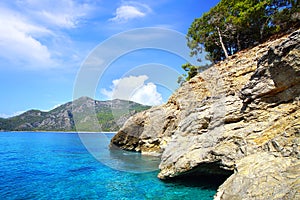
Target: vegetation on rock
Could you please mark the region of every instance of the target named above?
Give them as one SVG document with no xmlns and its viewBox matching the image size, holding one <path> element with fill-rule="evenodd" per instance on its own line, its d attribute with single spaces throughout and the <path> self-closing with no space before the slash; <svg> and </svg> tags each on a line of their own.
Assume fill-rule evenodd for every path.
<svg viewBox="0 0 300 200">
<path fill-rule="evenodd" d="M 215 62 L 222 60 L 239 51 L 256 45 L 263 42 L 272 35 L 295 29 L 300 26 L 300 8 L 298 0 L 222 0 L 208 12 L 203 14 L 203 16 L 194 20 L 188 31 L 187 37 L 188 39 L 188 45 L 191 50 L 191 55 L 196 57 L 204 48 L 211 60 Z"/>
</svg>

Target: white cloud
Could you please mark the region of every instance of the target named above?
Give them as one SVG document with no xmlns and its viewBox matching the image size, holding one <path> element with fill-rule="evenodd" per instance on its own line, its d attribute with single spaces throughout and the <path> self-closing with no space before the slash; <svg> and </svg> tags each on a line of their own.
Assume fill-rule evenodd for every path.
<svg viewBox="0 0 300 200">
<path fill-rule="evenodd" d="M 19 111 L 15 112 L 11 114 L 0 113 L 0 118 L 8 118 L 16 116 L 21 114 L 25 112 L 26 111 Z"/>
<path fill-rule="evenodd" d="M 62 32 L 62 28 L 66 29 L 75 28 L 81 20 L 88 15 L 91 10 L 91 5 L 83 2 L 77 2 L 73 0 L 62 0 L 58 3 L 54 3 L 50 0 L 24 0 L 22 1 L 12 1 L 10 4 L 2 2 L 0 4 L 0 60 L 2 57 L 2 66 L 17 66 L 29 69 L 40 69 L 53 68 L 59 66 L 65 66 L 64 60 L 72 53 L 72 49 L 68 43 L 70 41 L 68 36 Z"/>
<path fill-rule="evenodd" d="M 66 13 L 65 14 L 57 13 L 52 13 L 48 11 L 43 10 L 43 11 L 37 13 L 40 17 L 44 18 L 44 20 L 50 24 L 53 24 L 58 26 L 67 28 L 71 28 L 75 27 L 77 23 L 76 21 L 76 17 L 73 16 Z"/>
<path fill-rule="evenodd" d="M 0 114 L 0 118 L 8 118 L 12 116 L 7 114 L 1 113 Z"/>
<path fill-rule="evenodd" d="M 139 88 L 144 85 L 144 82 L 149 78 L 145 75 L 140 75 L 142 76 L 131 76 L 120 79 L 113 80 L 113 84 L 110 88 L 111 90 L 102 89 L 101 92 L 103 94 L 109 98 L 110 99 L 117 99 L 115 98 L 129 100 L 131 97 L 133 92 L 138 88 Z"/>
<path fill-rule="evenodd" d="M 142 76 L 131 76 L 120 79 L 113 80 L 112 85 L 109 90 L 103 89 L 102 87 L 101 92 L 101 93 L 110 99 L 118 99 L 129 100 L 137 102 L 146 105 L 157 105 L 162 104 L 162 95 L 158 92 L 155 84 L 150 82 L 146 84 L 145 82 L 148 78 L 148 76 L 144 75 L 140 75 Z"/>
<path fill-rule="evenodd" d="M 150 82 L 137 89 L 134 93 L 131 98 L 131 100 L 145 105 L 158 105 L 162 104 L 162 96 L 161 94 L 157 92 L 157 89 L 155 84 Z"/>
<path fill-rule="evenodd" d="M 132 6 L 122 6 L 118 8 L 117 8 L 116 12 L 116 16 L 110 20 L 119 22 L 123 21 L 128 21 L 130 19 L 142 17 L 146 16 L 144 15 L 146 14 L 137 9 L 139 8 L 137 8 Z"/>
<path fill-rule="evenodd" d="M 59 3 L 55 3 L 51 0 L 25 0 L 19 2 L 18 5 L 23 7 L 26 12 L 38 21 L 45 24 L 59 27 L 68 28 L 73 28 L 81 21 L 82 17 L 86 16 L 92 9 L 91 5 L 84 2 L 80 3 L 73 0 L 60 0 Z"/>
<path fill-rule="evenodd" d="M 116 17 L 111 18 L 110 21 L 117 22 L 119 23 L 126 22 L 133 19 L 137 18 L 141 18 L 144 17 L 150 13 L 151 13 L 151 9 L 148 5 L 136 2 L 127 2 L 125 3 L 116 9 L 115 16 Z"/>
<path fill-rule="evenodd" d="M 21 16 L 17 13 L 2 9 L 0 9 L 0 56 L 5 58 L 13 62 L 18 62 L 31 65 L 33 64 L 42 67 L 46 65 L 53 65 L 53 61 L 51 59 L 51 54 L 48 48 L 33 36 L 46 36 L 52 34 L 51 31 L 43 27 L 32 24 L 28 22 Z"/>
</svg>

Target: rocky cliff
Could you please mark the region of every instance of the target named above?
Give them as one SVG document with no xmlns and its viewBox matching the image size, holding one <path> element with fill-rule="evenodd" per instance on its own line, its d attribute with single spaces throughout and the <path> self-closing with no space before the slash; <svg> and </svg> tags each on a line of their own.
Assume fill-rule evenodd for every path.
<svg viewBox="0 0 300 200">
<path fill-rule="evenodd" d="M 300 31 L 298 30 L 290 35 L 262 44 L 254 48 L 241 52 L 201 73 L 186 83 L 175 92 L 165 104 L 137 114 L 128 120 L 113 139 L 111 143 L 127 150 L 139 151 L 144 154 L 161 155 L 160 171 L 158 178 L 165 179 L 190 174 L 194 175 L 209 174 L 224 174 L 230 176 L 218 189 L 215 199 L 300 199 L 300 67 Z"/>
</svg>

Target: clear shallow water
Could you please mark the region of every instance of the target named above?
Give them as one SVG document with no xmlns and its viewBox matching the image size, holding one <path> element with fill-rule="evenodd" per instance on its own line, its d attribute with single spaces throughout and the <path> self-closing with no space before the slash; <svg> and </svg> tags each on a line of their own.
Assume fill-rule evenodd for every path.
<svg viewBox="0 0 300 200">
<path fill-rule="evenodd" d="M 158 171 L 153 171 L 145 173 L 134 173 L 123 171 L 113 169 L 95 159 L 86 149 L 76 133 L 62 133 L 0 132 L 0 199 L 103 199 L 107 200 L 122 199 L 185 199 L 212 199 L 216 191 L 217 186 L 209 180 L 195 180 L 187 182 L 179 181 L 171 183 L 167 182 L 163 182 L 156 178 Z M 156 160 L 146 161 L 139 154 L 119 152 L 111 152 L 107 149 L 102 149 L 106 162 L 110 161 L 114 165 L 128 165 L 130 169 L 139 168 L 141 162 L 153 168 L 155 164 Z M 126 156 L 130 158 L 126 162 Z M 132 162 L 133 156 L 136 162 Z M 108 134 L 109 138 L 113 134 Z"/>
</svg>

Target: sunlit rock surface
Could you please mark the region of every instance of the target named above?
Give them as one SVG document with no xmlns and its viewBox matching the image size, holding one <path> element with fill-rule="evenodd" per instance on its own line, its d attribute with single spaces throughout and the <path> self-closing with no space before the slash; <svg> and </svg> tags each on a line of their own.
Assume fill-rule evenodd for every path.
<svg viewBox="0 0 300 200">
<path fill-rule="evenodd" d="M 111 143 L 127 150 L 139 151 L 144 154 L 161 155 L 159 178 L 166 179 L 187 174 L 222 174 L 230 176 L 219 189 L 214 199 L 300 199 L 300 110 L 300 30 L 289 35 L 260 45 L 254 48 L 242 51 L 234 55 L 229 59 L 214 66 L 187 82 L 174 93 L 166 104 L 151 109 L 137 114 L 130 118 L 111 141 Z"/>
</svg>

